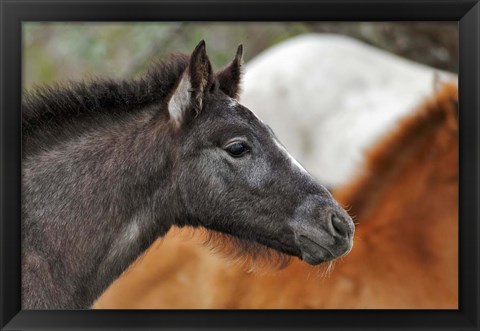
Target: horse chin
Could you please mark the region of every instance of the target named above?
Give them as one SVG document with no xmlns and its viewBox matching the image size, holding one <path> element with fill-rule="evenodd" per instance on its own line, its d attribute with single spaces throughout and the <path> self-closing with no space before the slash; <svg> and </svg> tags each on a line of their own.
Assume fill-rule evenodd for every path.
<svg viewBox="0 0 480 331">
<path fill-rule="evenodd" d="M 313 266 L 326 262 L 331 261 L 335 259 L 335 257 L 328 252 L 324 254 L 320 254 L 316 253 L 316 255 L 311 255 L 310 253 L 306 252 L 302 252 L 301 257 L 302 260 L 307 263 Z"/>
<path fill-rule="evenodd" d="M 338 257 L 325 247 L 321 245 L 315 241 L 304 235 L 299 235 L 299 244 L 301 252 L 301 259 L 307 263 L 311 265 L 317 265 L 321 263 L 331 261 Z"/>
<path fill-rule="evenodd" d="M 311 265 L 317 265 L 321 263 L 331 261 L 336 259 L 336 257 L 332 255 L 333 254 L 323 248 L 319 248 L 321 249 L 317 249 L 314 253 L 305 251 L 302 251 L 301 258 L 304 261 Z"/>
</svg>

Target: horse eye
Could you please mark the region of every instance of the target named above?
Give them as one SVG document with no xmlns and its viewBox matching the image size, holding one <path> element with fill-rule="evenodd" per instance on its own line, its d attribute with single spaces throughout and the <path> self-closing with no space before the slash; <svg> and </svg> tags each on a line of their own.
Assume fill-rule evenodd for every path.
<svg viewBox="0 0 480 331">
<path fill-rule="evenodd" d="M 246 154 L 249 150 L 248 146 L 245 143 L 241 142 L 234 142 L 226 147 L 225 149 L 231 156 L 236 157 L 240 157 Z"/>
</svg>

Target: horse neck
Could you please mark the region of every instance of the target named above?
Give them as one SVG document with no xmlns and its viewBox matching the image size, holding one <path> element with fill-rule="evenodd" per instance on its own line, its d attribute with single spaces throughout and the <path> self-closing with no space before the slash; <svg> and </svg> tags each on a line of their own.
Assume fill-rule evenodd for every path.
<svg viewBox="0 0 480 331">
<path fill-rule="evenodd" d="M 100 125 L 94 130 L 55 146 L 42 153 L 26 158 L 23 163 L 24 211 L 23 253 L 39 256 L 69 284 L 54 284 L 68 293 L 62 293 L 76 301 L 67 304 L 76 307 L 84 307 L 92 303 L 110 283 L 138 257 L 155 239 L 168 231 L 173 215 L 171 211 L 176 209 L 173 199 L 166 200 L 169 182 L 169 145 L 167 136 L 163 132 L 158 117 L 153 122 L 151 112 L 145 111 L 118 121 L 113 125 Z"/>
</svg>

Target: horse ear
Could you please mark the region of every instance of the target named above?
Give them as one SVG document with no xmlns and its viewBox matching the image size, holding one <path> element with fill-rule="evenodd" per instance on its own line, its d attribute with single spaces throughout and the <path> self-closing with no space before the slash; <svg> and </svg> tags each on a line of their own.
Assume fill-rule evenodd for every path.
<svg viewBox="0 0 480 331">
<path fill-rule="evenodd" d="M 217 81 L 218 79 L 220 89 L 229 96 L 233 98 L 238 99 L 239 95 L 241 78 L 242 77 L 243 51 L 243 46 L 239 44 L 235 57 L 231 63 L 217 74 Z"/>
<path fill-rule="evenodd" d="M 204 96 L 209 86 L 213 81 L 213 74 L 212 67 L 206 52 L 205 41 L 202 40 L 195 48 L 191 55 L 189 63 L 168 103 L 168 109 L 171 120 L 178 126 L 190 118 L 198 115 L 202 108 Z"/>
</svg>

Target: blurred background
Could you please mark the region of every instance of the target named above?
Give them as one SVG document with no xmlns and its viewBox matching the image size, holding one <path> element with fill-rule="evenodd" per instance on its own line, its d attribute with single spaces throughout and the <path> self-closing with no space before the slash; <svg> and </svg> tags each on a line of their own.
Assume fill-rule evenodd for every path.
<svg viewBox="0 0 480 331">
<path fill-rule="evenodd" d="M 383 143 L 407 119 L 419 113 L 425 121 L 424 102 L 436 97 L 443 81 L 453 83 L 448 99 L 455 99 L 458 67 L 458 31 L 456 22 L 377 22 L 213 23 L 168 22 L 164 23 L 23 23 L 23 85 L 25 90 L 50 83 L 99 78 L 129 79 L 139 77 L 154 61 L 160 61 L 173 52 L 190 53 L 201 39 L 205 39 L 209 56 L 215 69 L 223 67 L 232 59 L 238 44 L 244 44 L 245 75 L 240 101 L 270 125 L 293 156 L 344 204 L 353 205 L 358 229 L 354 250 L 340 264 L 336 271 L 329 268 L 327 281 L 300 260 L 283 271 L 267 271 L 268 275 L 253 275 L 198 244 L 202 236 L 178 234 L 176 229 L 164 239 L 155 243 L 150 250 L 112 285 L 96 304 L 96 308 L 434 308 L 457 308 L 457 219 L 458 167 L 455 156 L 458 151 L 458 138 L 455 132 L 444 137 L 445 128 L 435 124 L 436 132 L 415 136 L 408 146 L 423 146 L 422 152 L 388 154 L 387 170 L 377 178 L 368 172 L 376 168 L 369 163 L 370 151 Z M 358 181 L 369 180 L 383 182 L 387 186 L 364 192 L 359 191 Z M 408 172 L 404 169 L 414 160 L 421 161 L 424 168 Z M 401 193 L 392 193 L 388 190 L 406 189 L 407 182 L 416 187 Z M 434 101 L 432 108 L 447 103 Z M 363 206 L 354 205 L 357 200 L 363 200 Z M 368 249 L 375 250 L 376 255 L 371 256 Z"/>
<path fill-rule="evenodd" d="M 433 92 L 435 76 L 442 76 L 446 72 L 456 74 L 458 70 L 458 31 L 456 22 L 359 22 L 217 23 L 169 22 L 165 23 L 29 23 L 23 24 L 23 85 L 26 89 L 48 83 L 75 80 L 91 80 L 97 77 L 127 79 L 139 77 L 156 61 L 160 61 L 173 52 L 190 53 L 201 39 L 206 39 L 208 53 L 215 69 L 220 69 L 230 61 L 238 45 L 243 43 L 246 72 L 243 83 L 242 103 L 268 122 L 291 153 L 296 158 L 326 186 L 330 188 L 344 184 L 358 172 L 357 166 L 363 158 L 363 153 L 376 139 L 392 129 L 393 124 Z M 340 137 L 335 133 L 345 126 L 350 127 Z M 309 41 L 300 37 L 307 35 L 316 36 Z M 289 46 L 288 40 L 298 40 Z"/>
<path fill-rule="evenodd" d="M 173 22 L 169 23 L 23 23 L 24 86 L 28 88 L 35 84 L 41 84 L 59 80 L 80 79 L 93 75 L 121 78 L 128 78 L 141 74 L 151 61 L 160 59 L 172 52 L 190 52 L 201 39 L 206 39 L 210 58 L 217 68 L 224 65 L 232 57 L 232 53 L 238 44 L 245 44 L 245 61 L 247 62 L 262 51 L 280 42 L 301 34 L 316 32 L 346 35 L 403 57 L 435 68 L 458 73 L 458 37 L 457 22 L 428 22 L 330 23 L 313 22 L 289 23 L 204 23 Z"/>
</svg>

